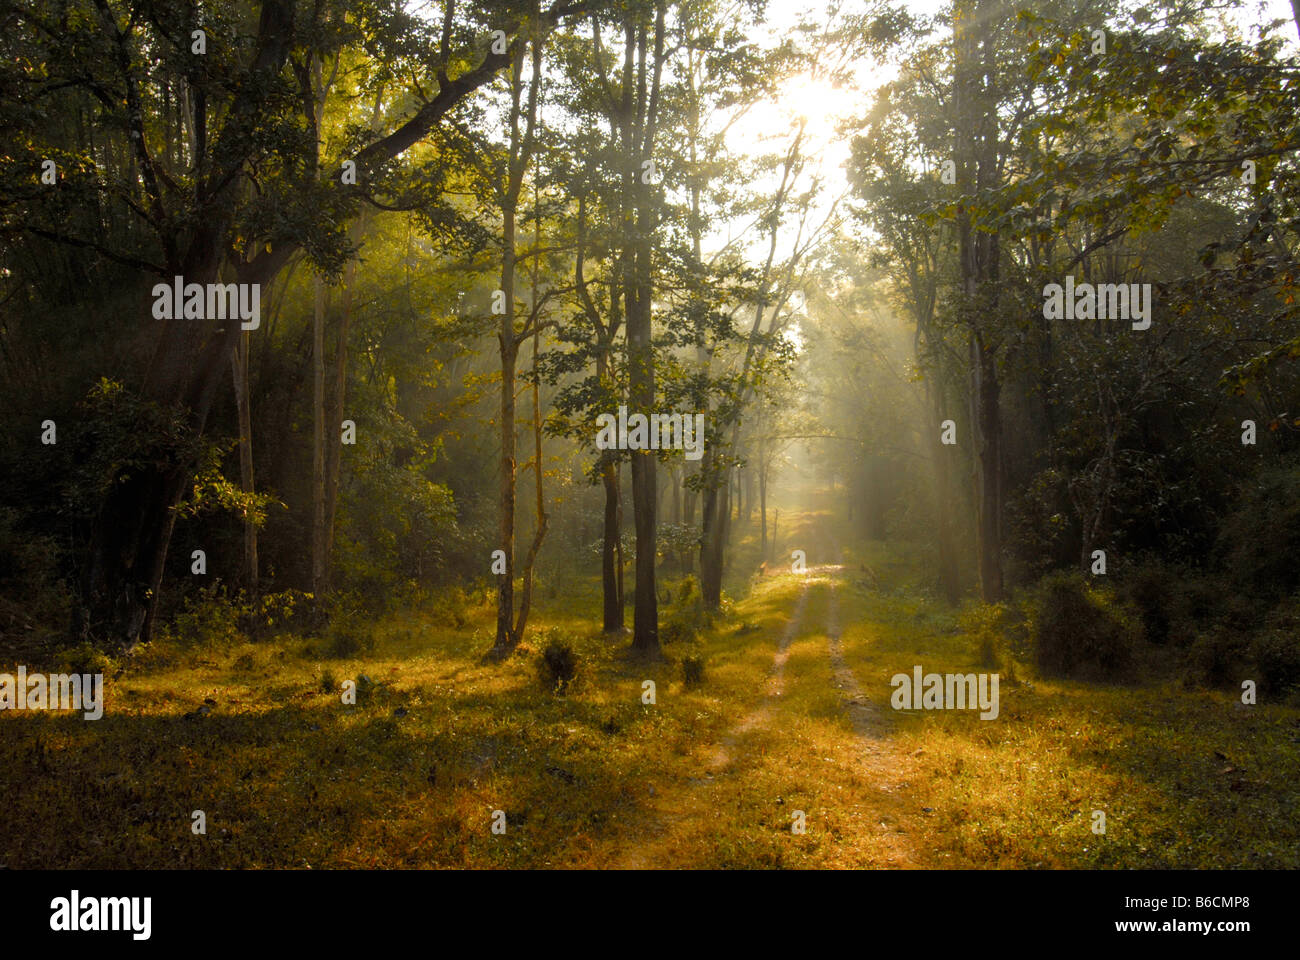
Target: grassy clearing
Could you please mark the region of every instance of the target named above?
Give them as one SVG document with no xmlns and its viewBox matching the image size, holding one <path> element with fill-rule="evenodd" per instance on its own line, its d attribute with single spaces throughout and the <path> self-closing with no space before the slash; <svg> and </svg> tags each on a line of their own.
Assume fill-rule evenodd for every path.
<svg viewBox="0 0 1300 960">
<path fill-rule="evenodd" d="M 592 634 L 587 619 L 591 598 L 574 589 L 548 604 L 529 643 L 504 665 L 482 665 L 494 613 L 487 605 L 469 608 L 460 629 L 411 611 L 374 625 L 372 650 L 340 660 L 322 656 L 327 643 L 290 638 L 224 647 L 158 649 L 132 663 L 118 679 L 107 679 L 105 717 L 93 723 L 74 715 L 9 712 L 0 717 L 0 759 L 16 786 L 0 813 L 6 866 L 149 867 L 523 867 L 592 865 L 594 850 L 612 858 L 640 840 L 634 828 L 653 816 L 653 797 L 698 773 L 697 747 L 715 741 L 741 718 L 780 629 L 792 584 L 755 598 L 719 624 L 708 641 L 671 644 L 664 660 L 647 663 L 628 657 L 625 640 Z M 582 662 L 576 685 L 566 697 L 547 692 L 537 678 L 538 647 L 555 632 L 571 642 Z M 371 697 L 343 705 L 337 684 L 364 674 L 377 684 Z M 692 690 L 682 683 L 681 657 L 704 654 L 706 683 Z M 194 809 L 207 814 L 207 837 L 190 832 Z M 657 684 L 657 705 L 642 705 L 642 681 Z M 207 718 L 184 718 L 209 697 L 217 703 Z M 506 835 L 491 834 L 492 812 L 506 813 Z"/>
<path fill-rule="evenodd" d="M 107 680 L 105 717 L 94 723 L 69 715 L 7 711 L 0 715 L 0 760 L 10 785 L 0 809 L 1 863 L 10 867 L 967 867 L 1297 867 L 1300 854 L 1295 808 L 1300 771 L 1300 710 L 1279 706 L 1242 707 L 1225 694 L 1187 691 L 1166 680 L 1126 688 L 1040 681 L 1002 686 L 1000 718 L 986 723 L 970 712 L 889 710 L 889 678 L 919 663 L 929 672 L 978 672 L 976 641 L 960 632 L 956 615 L 909 584 L 910 563 L 876 547 L 846 556 L 843 571 L 755 578 L 751 563 L 734 564 L 727 589 L 740 598 L 699 637 L 666 645 L 664 659 L 648 663 L 629 657 L 626 640 L 593 634 L 588 619 L 598 588 L 579 582 L 544 598 L 527 645 L 505 664 L 484 665 L 494 612 L 481 598 L 449 617 L 444 610 L 408 611 L 371 624 L 374 644 L 347 658 L 330 658 L 328 640 L 283 636 L 258 643 L 159 645 Z M 831 589 L 837 598 L 843 656 L 879 720 L 870 737 L 855 733 L 828 653 Z M 568 695 L 549 693 L 538 679 L 539 651 L 557 635 L 573 645 L 581 667 Z M 792 538 L 808 544 L 809 564 L 834 560 L 825 518 L 809 515 L 789 521 Z M 342 704 L 338 684 L 365 674 L 376 686 L 353 707 Z M 703 657 L 704 683 L 687 687 L 681 661 Z M 1093 809 L 1106 812 L 1106 836 L 1090 832 Z M 195 809 L 206 812 L 207 836 L 190 832 Z M 490 832 L 494 810 L 506 812 L 506 835 Z M 657 704 L 641 703 L 644 680 L 656 682 Z M 185 718 L 209 697 L 216 704 L 207 717 Z M 741 537 L 738 556 L 756 558 L 753 538 Z M 791 833 L 795 810 L 804 811 L 807 834 Z M 775 654 L 790 631 L 778 684 Z"/>
</svg>

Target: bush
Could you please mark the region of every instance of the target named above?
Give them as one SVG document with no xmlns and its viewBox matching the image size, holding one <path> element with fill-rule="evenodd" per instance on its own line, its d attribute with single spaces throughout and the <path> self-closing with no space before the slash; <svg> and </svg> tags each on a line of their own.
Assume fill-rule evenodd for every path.
<svg viewBox="0 0 1300 960">
<path fill-rule="evenodd" d="M 686 657 L 682 660 L 683 676 L 684 682 L 687 687 L 699 686 L 704 680 L 704 661 L 702 657 L 693 657 Z"/>
<path fill-rule="evenodd" d="M 659 634 L 661 643 L 666 644 L 691 641 L 697 638 L 702 630 L 706 627 L 709 619 L 704 611 L 697 580 L 692 576 L 686 576 L 678 584 L 674 590 L 669 590 L 670 595 L 676 593 L 676 601 L 672 610 L 661 617 Z"/>
<path fill-rule="evenodd" d="M 1256 668 L 1260 691 L 1276 695 L 1285 694 L 1300 685 L 1300 596 L 1281 605 L 1269 615 L 1265 629 L 1255 636 L 1248 648 L 1248 653 Z"/>
<path fill-rule="evenodd" d="M 335 614 L 325 632 L 325 656 L 334 659 L 348 659 L 373 650 L 375 643 L 371 626 L 360 611 L 348 611 Z"/>
<path fill-rule="evenodd" d="M 468 615 L 472 600 L 463 587 L 455 584 L 437 592 L 429 604 L 431 618 L 436 622 L 455 629 L 463 629 L 468 622 Z"/>
<path fill-rule="evenodd" d="M 544 686 L 551 692 L 565 694 L 577 676 L 579 659 L 568 642 L 556 639 L 552 639 L 543 650 L 539 669 L 540 677 Z"/>
<path fill-rule="evenodd" d="M 1292 592 L 1300 582 L 1300 568 L 1293 559 L 1300 550 L 1300 466 L 1263 470 L 1242 493 L 1236 508 L 1224 521 L 1220 529 L 1219 543 L 1227 568 L 1236 579 L 1239 593 L 1276 601 Z"/>
<path fill-rule="evenodd" d="M 1008 638 L 1008 634 L 1013 613 L 1011 607 L 1004 603 L 989 604 L 977 603 L 962 612 L 959 621 L 961 630 L 977 644 L 979 665 L 986 668 L 995 668 L 1005 665 L 1009 667 L 1013 659 Z"/>
<path fill-rule="evenodd" d="M 1083 679 L 1116 679 L 1123 675 L 1131 663 L 1136 630 L 1127 622 L 1110 595 L 1084 582 L 1082 575 L 1076 572 L 1061 572 L 1044 577 L 1030 602 L 1029 631 L 1037 667 L 1042 675 Z"/>
<path fill-rule="evenodd" d="M 314 594 L 290 589 L 284 591 L 266 594 L 248 604 L 239 621 L 240 628 L 253 640 L 259 640 L 279 632 L 296 632 L 305 630 L 311 625 L 314 601 Z"/>
<path fill-rule="evenodd" d="M 1238 631 L 1224 627 L 1217 627 L 1199 636 L 1189 648 L 1187 656 L 1188 680 L 1193 683 L 1214 686 L 1224 685 L 1239 669 L 1245 652 L 1246 643 Z"/>
<path fill-rule="evenodd" d="M 1270 630 L 1256 636 L 1249 645 L 1248 653 L 1256 668 L 1258 685 L 1261 691 L 1276 695 L 1285 695 L 1300 685 L 1300 639 L 1293 635 Z"/>
<path fill-rule="evenodd" d="M 1127 598 L 1133 608 L 1142 627 L 1144 639 L 1153 645 L 1164 646 L 1170 638 L 1171 612 L 1174 606 L 1173 587 L 1176 581 L 1171 570 L 1160 565 L 1144 564 L 1126 585 Z"/>
<path fill-rule="evenodd" d="M 60 552 L 56 540 L 21 528 L 19 512 L 0 507 L 0 638 L 16 648 L 18 638 L 25 637 L 39 641 L 60 642 L 70 622 L 74 596 L 60 574 Z"/>
<path fill-rule="evenodd" d="M 86 641 L 60 651 L 58 659 L 58 672 L 66 673 L 111 675 L 116 666 L 115 661 L 102 651 Z"/>
<path fill-rule="evenodd" d="M 247 607 L 226 595 L 222 586 L 217 583 L 200 589 L 196 593 L 186 598 L 183 608 L 174 618 L 169 629 L 169 635 L 179 644 L 183 646 L 202 644 L 213 646 L 224 646 L 243 641 L 245 637 L 240 627 L 248 615 Z"/>
</svg>

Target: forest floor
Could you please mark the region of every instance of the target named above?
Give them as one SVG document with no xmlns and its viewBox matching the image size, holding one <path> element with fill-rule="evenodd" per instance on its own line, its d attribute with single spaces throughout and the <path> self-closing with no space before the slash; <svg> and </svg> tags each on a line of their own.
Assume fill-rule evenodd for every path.
<svg viewBox="0 0 1300 960">
<path fill-rule="evenodd" d="M 999 716 L 985 722 L 972 710 L 894 711 L 889 678 L 921 664 L 926 672 L 977 672 L 975 645 L 951 610 L 909 580 L 917 565 L 877 544 L 837 548 L 829 513 L 809 512 L 785 518 L 781 542 L 806 550 L 809 571 L 747 576 L 758 549 L 741 529 L 730 588 L 737 599 L 700 639 L 666 644 L 663 658 L 648 663 L 590 627 L 599 585 L 578 584 L 542 601 L 529 642 L 505 664 L 484 664 L 494 610 L 484 603 L 458 628 L 425 611 L 407 611 L 376 623 L 374 648 L 353 659 L 326 660 L 317 641 L 290 637 L 218 648 L 210 644 L 155 650 L 108 682 L 104 718 L 8 711 L 0 719 L 0 761 L 7 787 L 0 809 L 0 866 L 35 867 L 787 867 L 1300 867 L 1300 710 L 1272 705 L 1243 706 L 1231 692 L 1188 690 L 1169 679 L 1125 686 L 1001 679 Z M 581 659 L 578 679 L 564 696 L 543 689 L 536 666 L 548 630 L 570 639 Z M 327 681 L 365 674 L 377 683 L 372 694 L 349 707 Z M 703 683 L 683 684 L 681 659 L 704 657 Z M 642 703 L 643 681 L 655 681 L 655 703 Z M 1093 833 L 1094 810 L 1105 813 L 1105 835 Z M 210 698 L 216 703 L 205 717 L 185 717 Z M 197 810 L 205 812 L 206 835 L 191 830 Z"/>
</svg>

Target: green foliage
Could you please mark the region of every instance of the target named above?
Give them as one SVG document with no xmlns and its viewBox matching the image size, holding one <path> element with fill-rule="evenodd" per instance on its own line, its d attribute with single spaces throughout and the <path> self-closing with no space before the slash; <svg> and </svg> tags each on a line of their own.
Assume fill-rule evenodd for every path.
<svg viewBox="0 0 1300 960">
<path fill-rule="evenodd" d="M 214 583 L 200 588 L 187 597 L 182 608 L 165 629 L 164 634 L 181 647 L 205 646 L 219 648 L 228 646 L 246 639 L 240 624 L 250 613 L 249 605 L 239 596 L 232 597 L 221 583 Z"/>
<path fill-rule="evenodd" d="M 326 656 L 335 659 L 348 659 L 373 650 L 375 643 L 373 628 L 373 622 L 366 613 L 358 610 L 341 610 L 332 614 L 324 636 Z"/>
<path fill-rule="evenodd" d="M 116 661 L 102 650 L 87 641 L 83 641 L 60 651 L 57 661 L 58 673 L 99 674 L 111 676 L 117 667 Z"/>
<path fill-rule="evenodd" d="M 1081 573 L 1070 571 L 1051 574 L 1038 585 L 1029 602 L 1029 633 L 1037 668 L 1043 676 L 1104 680 L 1114 680 L 1124 676 L 1132 661 L 1135 642 L 1135 629 L 1111 594 L 1086 582 Z"/>
<path fill-rule="evenodd" d="M 964 609 L 958 619 L 958 628 L 973 641 L 979 666 L 989 669 L 1001 668 L 1010 678 L 1014 678 L 1016 661 L 1026 659 L 1028 652 L 1026 625 L 1022 609 L 1016 604 L 1004 602 L 991 604 L 974 601 Z"/>
<path fill-rule="evenodd" d="M 1300 567 L 1294 560 L 1300 553 L 1300 465 L 1265 469 L 1245 486 L 1235 508 L 1222 522 L 1219 544 L 1228 573 L 1240 593 L 1268 601 L 1276 601 L 1300 586 Z"/>
<path fill-rule="evenodd" d="M 666 644 L 694 641 L 708 627 L 710 619 L 703 605 L 698 582 L 694 576 L 688 575 L 678 583 L 671 607 L 661 612 L 659 632 L 660 642 Z M 669 589 L 669 597 L 675 592 Z"/>
<path fill-rule="evenodd" d="M 1164 646 L 1169 640 L 1173 613 L 1176 601 L 1175 592 L 1178 582 L 1172 569 L 1156 562 L 1142 563 L 1138 571 L 1124 583 L 1124 592 L 1129 603 L 1135 609 L 1146 641 L 1157 646 Z"/>
<path fill-rule="evenodd" d="M 1217 687 L 1235 679 L 1240 673 L 1246 660 L 1248 643 L 1245 637 L 1240 631 L 1221 625 L 1216 625 L 1198 636 L 1188 649 L 1186 661 L 1188 683 Z"/>
<path fill-rule="evenodd" d="M 458 536 L 457 513 L 451 489 L 425 477 L 435 458 L 435 447 L 422 440 L 411 425 L 398 416 L 386 414 L 373 421 L 357 421 L 368 442 L 344 449 L 351 462 L 341 488 L 335 561 L 340 587 L 365 597 L 373 607 L 409 583 L 428 584 L 437 581 L 444 562 L 444 545 Z"/>
<path fill-rule="evenodd" d="M 1273 610 L 1270 614 L 1263 629 L 1253 637 L 1247 652 L 1256 667 L 1259 690 L 1269 695 L 1284 696 L 1293 692 L 1300 686 L 1300 595 L 1296 595 Z"/>
<path fill-rule="evenodd" d="M 62 554 L 55 539 L 21 528 L 21 515 L 16 509 L 0 507 L 0 635 L 6 646 L 14 647 L 34 645 L 45 647 L 57 642 L 69 625 L 74 598 L 61 573 Z"/>
<path fill-rule="evenodd" d="M 428 604 L 430 618 L 436 623 L 459 629 L 467 625 L 471 608 L 476 604 L 470 592 L 461 584 L 453 584 L 437 591 Z"/>
<path fill-rule="evenodd" d="M 309 628 L 313 619 L 314 595 L 308 592 L 288 589 L 260 596 L 255 603 L 249 603 L 240 598 L 243 610 L 240 622 L 241 629 L 252 639 L 256 640 L 282 632 L 300 632 Z"/>
<path fill-rule="evenodd" d="M 88 392 L 81 403 L 75 433 L 70 440 L 77 453 L 64 488 L 64 499 L 74 515 L 84 519 L 93 517 L 109 487 L 122 482 L 133 473 L 145 471 L 152 467 L 204 462 L 209 469 L 219 453 L 214 444 L 196 435 L 182 410 L 164 407 L 129 390 L 119 381 L 102 377 Z"/>
</svg>

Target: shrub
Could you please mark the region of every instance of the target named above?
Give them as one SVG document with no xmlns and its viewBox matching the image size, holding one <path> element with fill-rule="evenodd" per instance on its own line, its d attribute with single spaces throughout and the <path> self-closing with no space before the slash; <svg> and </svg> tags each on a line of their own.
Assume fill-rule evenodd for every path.
<svg viewBox="0 0 1300 960">
<path fill-rule="evenodd" d="M 1060 572 L 1048 576 L 1041 581 L 1030 603 L 1029 630 L 1037 668 L 1043 675 L 1084 679 L 1114 679 L 1120 677 L 1131 664 L 1135 630 L 1127 623 L 1118 607 L 1107 593 L 1086 583 L 1078 572 Z"/>
<path fill-rule="evenodd" d="M 60 642 L 70 620 L 74 596 L 61 577 L 59 548 L 55 539 L 22 528 L 18 511 L 0 507 L 0 638 L 11 641 L 30 634 L 35 639 Z"/>
<path fill-rule="evenodd" d="M 1300 685 L 1300 596 L 1279 606 L 1269 615 L 1266 626 L 1250 643 L 1248 653 L 1255 666 L 1260 690 L 1273 694 L 1283 694 Z"/>
<path fill-rule="evenodd" d="M 365 620 L 363 614 L 353 611 L 338 614 L 332 619 L 325 633 L 325 655 L 333 659 L 346 659 L 374 649 L 374 638 L 370 626 Z"/>
<path fill-rule="evenodd" d="M 455 629 L 466 627 L 471 599 L 464 589 L 458 585 L 453 585 L 438 592 L 429 605 L 431 609 L 431 616 L 434 621 Z"/>
<path fill-rule="evenodd" d="M 84 674 L 111 674 L 117 664 L 103 651 L 85 641 L 60 651 L 58 659 L 58 672 Z"/>
<path fill-rule="evenodd" d="M 1300 582 L 1300 569 L 1293 560 L 1300 549 L 1300 466 L 1263 470 L 1243 491 L 1236 508 L 1221 524 L 1219 543 L 1227 567 L 1237 582 L 1240 593 L 1276 600 L 1288 595 Z"/>
<path fill-rule="evenodd" d="M 1160 565 L 1147 564 L 1142 566 L 1126 585 L 1127 597 L 1137 616 L 1142 628 L 1144 638 L 1153 645 L 1164 646 L 1170 638 L 1171 610 L 1174 606 L 1173 589 L 1174 579 L 1170 570 Z"/>
<path fill-rule="evenodd" d="M 977 603 L 962 612 L 959 621 L 962 631 L 974 641 L 978 648 L 978 659 L 980 666 L 987 668 L 996 668 L 1005 660 L 1010 660 L 1005 651 L 1006 643 L 1003 633 L 1003 627 L 1009 609 L 1005 603 L 990 604 L 984 603 Z"/>
<path fill-rule="evenodd" d="M 248 614 L 247 607 L 226 595 L 222 586 L 218 583 L 199 589 L 197 593 L 186 598 L 183 608 L 174 618 L 170 627 L 170 635 L 182 646 L 201 644 L 213 646 L 226 646 L 246 639 L 239 626 Z"/>
<path fill-rule="evenodd" d="M 253 640 L 259 640 L 276 633 L 304 630 L 311 624 L 314 594 L 291 589 L 284 591 L 266 594 L 248 605 L 240 620 L 240 628 Z"/>
<path fill-rule="evenodd" d="M 683 676 L 684 682 L 687 687 L 699 686 L 704 680 L 704 661 L 702 657 L 686 657 L 682 660 Z"/>
<path fill-rule="evenodd" d="M 544 648 L 540 662 L 540 676 L 544 686 L 551 692 L 565 694 L 577 676 L 578 668 L 578 659 L 569 642 L 553 639 Z"/>
<path fill-rule="evenodd" d="M 320 687 L 321 691 L 327 694 L 334 692 L 337 686 L 337 681 L 333 671 L 327 668 L 322 671 L 320 677 Z"/>
<path fill-rule="evenodd" d="M 1258 685 L 1261 691 L 1277 695 L 1283 695 L 1300 685 L 1300 639 L 1294 635 L 1268 629 L 1254 638 L 1249 645 L 1248 653 L 1256 668 Z"/>
<path fill-rule="evenodd" d="M 1228 681 L 1239 668 L 1245 652 L 1246 643 L 1239 632 L 1230 628 L 1220 626 L 1200 635 L 1189 647 L 1187 657 L 1188 681 L 1218 687 Z"/>
</svg>

